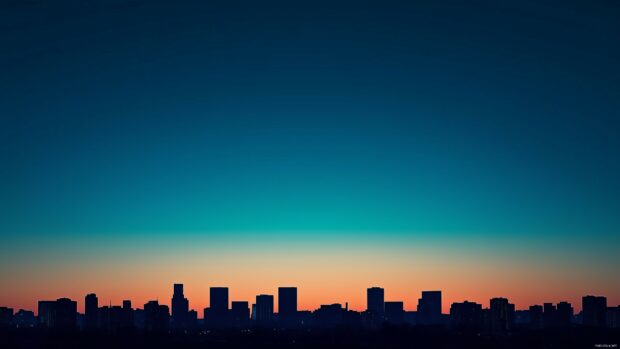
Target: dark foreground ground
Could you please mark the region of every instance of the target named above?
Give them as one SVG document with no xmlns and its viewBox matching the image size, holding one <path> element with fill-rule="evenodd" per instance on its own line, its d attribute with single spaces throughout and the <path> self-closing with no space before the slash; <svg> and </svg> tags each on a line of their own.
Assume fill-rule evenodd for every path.
<svg viewBox="0 0 620 349">
<path fill-rule="evenodd" d="M 0 329 L 0 348 L 69 348 L 87 349 L 92 348 L 148 348 L 152 349 L 165 348 L 359 348 L 602 348 L 617 348 L 620 341 L 620 329 L 577 329 L 533 331 L 517 331 L 502 334 L 457 332 L 440 329 L 395 327 L 378 330 L 352 329 L 276 331 L 272 330 L 230 331 L 206 331 L 187 334 L 176 333 L 168 334 L 145 333 L 138 331 L 113 334 L 78 332 L 55 332 L 39 329 Z"/>
</svg>

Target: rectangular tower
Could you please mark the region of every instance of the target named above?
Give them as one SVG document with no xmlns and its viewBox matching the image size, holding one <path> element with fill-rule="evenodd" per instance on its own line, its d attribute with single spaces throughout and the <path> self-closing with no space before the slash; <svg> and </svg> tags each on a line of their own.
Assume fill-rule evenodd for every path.
<svg viewBox="0 0 620 349">
<path fill-rule="evenodd" d="M 417 311 L 418 311 L 418 323 L 422 325 L 437 325 L 441 323 L 442 317 L 442 298 L 441 291 L 422 291 L 422 297 L 419 299 Z"/>
<path fill-rule="evenodd" d="M 274 302 L 273 295 L 256 295 L 256 314 L 255 318 L 258 324 L 268 324 L 273 321 L 273 317 L 274 311 L 273 312 Z"/>
<path fill-rule="evenodd" d="M 367 289 L 367 312 L 375 314 L 383 314 L 385 310 L 384 293 L 384 289 L 379 287 L 372 287 Z"/>
<path fill-rule="evenodd" d="M 294 317 L 297 312 L 297 287 L 279 287 L 278 292 L 278 312 L 280 317 Z"/>
</svg>

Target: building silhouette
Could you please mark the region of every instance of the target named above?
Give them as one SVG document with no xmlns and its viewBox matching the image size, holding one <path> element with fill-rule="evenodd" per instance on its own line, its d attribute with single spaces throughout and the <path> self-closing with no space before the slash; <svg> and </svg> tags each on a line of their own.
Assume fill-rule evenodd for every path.
<svg viewBox="0 0 620 349">
<path fill-rule="evenodd" d="M 616 329 L 620 328 L 620 306 L 615 306 L 617 307 L 609 307 L 607 308 L 606 317 L 606 321 L 607 327 Z"/>
<path fill-rule="evenodd" d="M 331 304 L 329 305 L 322 305 L 314 312 L 315 320 L 315 327 L 334 327 L 340 325 L 344 323 L 346 313 L 341 304 Z"/>
<path fill-rule="evenodd" d="M 606 297 L 589 295 L 582 298 L 582 322 L 584 326 L 593 327 L 604 327 L 606 324 L 607 300 Z"/>
<path fill-rule="evenodd" d="M 99 309 L 99 316 L 100 328 L 108 332 L 116 332 L 121 329 L 128 328 L 133 326 L 131 319 L 131 310 L 126 309 L 121 306 L 111 306 L 104 306 Z"/>
<path fill-rule="evenodd" d="M 172 328 L 187 328 L 189 324 L 189 304 L 188 300 L 184 295 L 183 284 L 174 284 L 173 289 L 173 295 L 171 301 L 172 310 L 171 325 Z"/>
<path fill-rule="evenodd" d="M 158 301 L 148 301 L 144 306 L 144 327 L 147 331 L 158 332 L 164 332 L 168 330 L 169 326 L 170 319 L 169 310 L 168 306 L 159 304 Z"/>
<path fill-rule="evenodd" d="M 474 302 L 465 301 L 461 303 L 452 303 L 450 310 L 450 324 L 452 328 L 462 330 L 476 330 L 482 328 L 482 305 Z"/>
<path fill-rule="evenodd" d="M 137 308 L 132 311 L 132 315 L 133 323 L 134 327 L 141 330 L 145 329 L 145 314 L 144 309 L 141 309 Z"/>
<path fill-rule="evenodd" d="M 187 328 L 189 329 L 193 329 L 197 327 L 198 321 L 198 313 L 197 311 L 192 309 L 188 313 L 188 319 Z"/>
<path fill-rule="evenodd" d="M 401 301 L 389 301 L 384 303 L 385 311 L 385 321 L 392 324 L 400 324 L 404 322 L 404 303 Z"/>
<path fill-rule="evenodd" d="M 441 311 L 442 307 L 442 298 L 441 291 L 422 291 L 422 297 L 418 300 L 417 313 L 417 323 L 421 325 L 437 325 L 441 324 L 442 320 L 442 315 Z"/>
<path fill-rule="evenodd" d="M 0 307 L 0 326 L 5 327 L 6 327 L 10 326 L 13 320 L 14 313 L 14 309 L 13 308 L 5 307 Z"/>
<path fill-rule="evenodd" d="M 212 312 L 219 313 L 224 313 L 228 311 L 228 287 L 210 287 L 210 308 Z"/>
<path fill-rule="evenodd" d="M 71 300 L 67 298 L 61 298 L 54 301 L 39 301 L 38 311 L 39 323 L 49 328 L 64 329 L 72 329 L 76 327 L 77 323 L 77 302 Z"/>
<path fill-rule="evenodd" d="M 572 319 L 574 314 L 573 308 L 571 304 L 567 302 L 559 302 L 556 307 L 556 325 L 559 327 L 570 327 L 572 323 Z"/>
<path fill-rule="evenodd" d="M 257 324 L 261 325 L 265 325 L 269 324 L 273 321 L 274 313 L 274 299 L 273 295 L 266 295 L 257 295 L 256 298 L 255 315 L 253 312 L 253 316 Z"/>
<path fill-rule="evenodd" d="M 515 308 L 514 304 L 509 303 L 508 299 L 498 297 L 490 300 L 489 323 L 491 331 L 507 331 L 513 328 Z"/>
<path fill-rule="evenodd" d="M 297 313 L 298 323 L 300 327 L 305 328 L 309 328 L 314 325 L 314 316 L 312 311 L 304 310 L 299 310 Z"/>
<path fill-rule="evenodd" d="M 247 327 L 249 323 L 250 319 L 250 311 L 249 306 L 247 301 L 233 301 L 231 305 L 231 325 L 238 328 Z"/>
<path fill-rule="evenodd" d="M 13 319 L 13 325 L 17 328 L 31 328 L 37 326 L 37 321 L 33 311 L 23 310 L 25 309 L 21 309 L 16 313 L 14 314 Z"/>
<path fill-rule="evenodd" d="M 543 303 L 543 324 L 544 328 L 552 328 L 557 327 L 557 314 L 555 305 L 551 303 Z"/>
<path fill-rule="evenodd" d="M 85 327 L 89 329 L 94 329 L 99 327 L 98 321 L 99 319 L 99 307 L 97 295 L 93 293 L 91 293 L 86 295 L 85 300 Z"/>
<path fill-rule="evenodd" d="M 99 328 L 109 332 L 113 332 L 116 328 L 116 314 L 112 314 L 112 306 L 103 306 L 98 309 L 99 321 Z"/>
<path fill-rule="evenodd" d="M 122 321 L 123 327 L 133 327 L 135 326 L 134 313 L 131 300 L 123 300 L 122 302 L 123 316 Z"/>
<path fill-rule="evenodd" d="M 227 325 L 229 312 L 229 291 L 227 287 L 210 287 L 210 308 L 205 309 L 204 320 L 206 325 L 210 327 L 223 327 Z"/>
<path fill-rule="evenodd" d="M 282 326 L 290 326 L 294 325 L 296 321 L 297 309 L 297 287 L 278 287 L 278 313 L 279 321 Z"/>
<path fill-rule="evenodd" d="M 541 329 L 544 327 L 543 318 L 543 306 L 539 305 L 533 305 L 529 307 L 529 316 L 530 320 L 529 323 L 529 327 L 532 329 Z"/>
<path fill-rule="evenodd" d="M 39 324 L 45 327 L 53 327 L 55 318 L 55 301 L 38 301 L 38 312 L 37 310 Z"/>
<path fill-rule="evenodd" d="M 383 316 L 385 310 L 384 293 L 384 289 L 379 287 L 372 287 L 367 289 L 367 311 L 374 315 Z"/>
<path fill-rule="evenodd" d="M 529 310 L 515 310 L 514 323 L 516 329 L 516 327 L 523 328 L 528 328 L 530 325 L 530 321 Z"/>
</svg>

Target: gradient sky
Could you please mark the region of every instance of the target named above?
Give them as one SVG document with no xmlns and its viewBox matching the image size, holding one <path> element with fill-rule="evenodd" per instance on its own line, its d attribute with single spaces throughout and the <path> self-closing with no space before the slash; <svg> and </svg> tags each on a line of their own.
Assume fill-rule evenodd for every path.
<svg viewBox="0 0 620 349">
<path fill-rule="evenodd" d="M 387 300 L 404 300 L 406 309 L 414 309 L 421 290 L 442 289 L 445 312 L 452 301 L 472 300 L 487 305 L 490 297 L 507 296 L 521 309 L 533 303 L 571 301 L 578 310 L 582 294 L 607 295 L 611 304 L 620 304 L 620 39 L 620 4 L 616 1 L 281 1 L 166 1 L 150 0 L 48 1 L 2 1 L 0 15 L 0 305 L 36 309 L 36 300 L 69 296 L 82 302 L 85 293 L 96 292 L 104 304 L 130 298 L 139 306 L 156 297 L 169 304 L 173 282 L 184 282 L 191 307 L 199 310 L 208 305 L 208 286 L 230 286 L 232 300 L 252 300 L 257 293 L 276 293 L 277 286 L 299 286 L 300 308 L 312 309 L 324 303 L 348 302 L 353 310 L 365 308 L 365 287 L 384 286 Z"/>
</svg>

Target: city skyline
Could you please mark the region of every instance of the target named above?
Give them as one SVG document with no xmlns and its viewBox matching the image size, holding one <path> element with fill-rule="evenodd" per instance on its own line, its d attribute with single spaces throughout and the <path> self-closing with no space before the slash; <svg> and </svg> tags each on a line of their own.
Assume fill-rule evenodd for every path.
<svg viewBox="0 0 620 349">
<path fill-rule="evenodd" d="M 613 0 L 587 1 L 536 0 L 340 1 L 244 1 L 95 0 L 1 1 L 0 104 L 0 305 L 36 310 L 38 299 L 78 298 L 95 291 L 101 304 L 131 299 L 139 306 L 154 299 L 171 306 L 169 285 L 183 281 L 185 297 L 200 314 L 209 303 L 209 286 L 228 286 L 228 299 L 253 302 L 258 294 L 275 295 L 273 307 L 278 308 L 276 289 L 286 284 L 298 287 L 298 308 L 311 309 L 337 302 L 358 310 L 366 308 L 366 287 L 380 284 L 388 301 L 402 301 L 405 310 L 416 310 L 423 290 L 442 290 L 443 313 L 454 302 L 472 301 L 486 305 L 492 297 L 505 297 L 520 310 L 534 304 L 570 302 L 578 311 L 583 294 L 606 295 L 610 304 L 620 304 L 619 250 L 620 244 L 620 63 L 620 2 Z M 437 306 L 430 293 L 421 308 Z"/>
<path fill-rule="evenodd" d="M 13 308 L 0 306 L 0 329 L 46 328 L 54 330 L 66 330 L 105 331 L 111 333 L 129 333 L 135 329 L 153 332 L 184 333 L 214 329 L 219 330 L 263 328 L 300 329 L 340 327 L 361 328 L 380 328 L 386 325 L 442 328 L 454 331 L 471 331 L 492 333 L 562 329 L 579 327 L 587 329 L 598 328 L 620 329 L 620 305 L 610 304 L 605 296 L 585 295 L 581 298 L 582 310 L 576 312 L 571 302 L 533 304 L 524 309 L 517 309 L 510 299 L 495 296 L 489 300 L 488 307 L 478 303 L 467 301 L 450 303 L 448 314 L 442 312 L 442 290 L 426 290 L 421 292 L 416 311 L 406 311 L 401 300 L 385 300 L 385 288 L 374 286 L 366 288 L 366 309 L 359 311 L 350 309 L 348 303 L 329 303 L 308 311 L 298 308 L 298 288 L 293 286 L 278 287 L 276 303 L 274 294 L 256 294 L 254 302 L 230 299 L 228 287 L 217 286 L 209 288 L 210 299 L 208 308 L 203 309 L 204 316 L 200 318 L 196 309 L 192 308 L 184 292 L 184 283 L 174 283 L 171 295 L 171 307 L 156 299 L 147 301 L 142 308 L 128 299 L 122 300 L 122 305 L 100 303 L 96 293 L 90 293 L 84 296 L 85 312 L 78 312 L 78 301 L 64 297 L 53 300 L 37 300 L 37 313 L 23 309 L 16 312 Z M 279 309 L 275 309 L 275 304 L 279 304 Z"/>
<path fill-rule="evenodd" d="M 401 348 L 403 344 L 428 346 L 437 344 L 467 348 L 492 347 L 521 348 L 525 346 L 543 348 L 559 344 L 563 347 L 616 347 L 620 326 L 620 305 L 611 305 L 604 296 L 587 295 L 582 297 L 583 312 L 576 312 L 572 304 L 565 302 L 530 305 L 528 309 L 520 310 L 505 297 L 490 298 L 488 307 L 469 301 L 452 303 L 448 315 L 441 312 L 442 294 L 440 290 L 423 290 L 416 311 L 404 311 L 402 301 L 385 300 L 385 290 L 377 286 L 367 288 L 367 309 L 363 311 L 352 311 L 347 304 L 329 303 L 311 311 L 298 310 L 297 288 L 291 286 L 279 287 L 277 293 L 281 311 L 274 312 L 275 296 L 271 294 L 257 294 L 254 302 L 229 300 L 229 288 L 220 286 L 210 288 L 211 299 L 209 307 L 204 309 L 204 318 L 199 318 L 197 310 L 188 308 L 188 299 L 184 293 L 184 284 L 174 283 L 171 292 L 172 308 L 155 300 L 148 301 L 141 307 L 125 299 L 121 305 L 101 304 L 96 294 L 87 294 L 83 300 L 88 306 L 84 314 L 77 312 L 77 301 L 66 298 L 38 301 L 38 315 L 31 311 L 14 309 L 0 306 L 0 342 L 8 347 L 25 343 L 33 347 L 79 347 L 114 348 L 243 347 L 312 347 L 337 344 L 340 348 L 379 347 Z"/>
<path fill-rule="evenodd" d="M 313 308 L 305 308 L 299 305 L 299 288 L 295 286 L 278 286 L 274 291 L 259 293 L 247 299 L 232 296 L 231 288 L 224 286 L 212 286 L 208 287 L 206 306 L 199 306 L 192 302 L 186 292 L 186 284 L 175 282 L 173 290 L 168 301 L 166 297 L 155 297 L 143 302 L 133 300 L 129 297 L 125 297 L 118 301 L 107 300 L 95 291 L 85 294 L 82 301 L 69 297 L 48 297 L 51 299 L 70 299 L 76 302 L 76 311 L 84 315 L 87 311 L 89 298 L 97 304 L 105 306 L 114 306 L 123 305 L 127 302 L 137 305 L 155 301 L 170 308 L 170 320 L 174 319 L 174 307 L 185 309 L 181 312 L 195 311 L 205 315 L 198 318 L 203 319 L 208 316 L 215 317 L 221 316 L 223 311 L 231 311 L 233 303 L 247 303 L 249 307 L 255 305 L 252 300 L 256 297 L 257 302 L 259 297 L 271 297 L 271 308 L 273 313 L 281 314 L 280 310 L 281 302 L 285 302 L 288 310 L 285 315 L 302 311 L 314 311 L 327 304 L 339 304 L 351 311 L 373 313 L 382 315 L 386 313 L 385 304 L 391 303 L 399 307 L 406 312 L 416 312 L 423 315 L 427 313 L 442 314 L 449 314 L 454 304 L 469 303 L 478 304 L 485 308 L 485 303 L 489 307 L 494 299 L 510 299 L 500 295 L 492 296 L 484 302 L 472 299 L 463 299 L 459 301 L 447 301 L 443 290 L 422 290 L 417 296 L 417 302 L 407 307 L 407 302 L 393 297 L 387 299 L 385 288 L 378 286 L 370 286 L 364 290 L 364 307 L 351 307 L 347 300 L 342 301 L 334 300 L 319 304 Z M 551 304 L 570 304 L 575 313 L 579 313 L 583 310 L 581 306 L 585 297 L 592 297 L 593 293 L 580 296 L 580 302 L 573 302 L 565 300 L 557 301 L 548 299 L 537 303 L 525 304 L 520 307 L 513 304 L 516 311 L 525 310 L 531 310 L 532 306 Z M 36 311 L 38 306 L 31 309 L 12 307 L 8 304 L 0 304 L 3 307 L 33 311 L 38 315 Z M 607 305 L 614 306 L 607 295 L 602 295 L 606 300 Z M 428 321 L 432 324 L 440 321 L 431 317 Z M 38 305 L 42 300 L 33 300 Z M 175 297 L 183 296 L 177 299 L 175 307 Z"/>
</svg>

